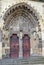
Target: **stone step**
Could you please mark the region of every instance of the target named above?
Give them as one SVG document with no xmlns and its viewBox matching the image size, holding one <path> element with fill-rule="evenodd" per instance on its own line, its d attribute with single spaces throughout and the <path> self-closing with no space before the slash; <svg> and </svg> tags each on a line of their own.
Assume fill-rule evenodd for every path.
<svg viewBox="0 0 44 65">
<path fill-rule="evenodd" d="M 0 60 L 0 65 L 27 65 L 32 64 L 30 65 L 35 64 L 44 64 L 44 57 L 30 57 L 30 58 L 18 59 L 20 58 L 16 59 L 11 59 L 13 58 L 9 59 L 11 58 L 7 59 L 4 59 Z"/>
</svg>

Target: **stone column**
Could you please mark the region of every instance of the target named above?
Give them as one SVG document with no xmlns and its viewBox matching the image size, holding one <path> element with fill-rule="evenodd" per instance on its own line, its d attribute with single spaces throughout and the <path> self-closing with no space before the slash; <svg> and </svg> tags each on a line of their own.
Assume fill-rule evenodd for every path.
<svg viewBox="0 0 44 65">
<path fill-rule="evenodd" d="M 2 31 L 0 29 L 0 59 L 2 59 Z"/>
<path fill-rule="evenodd" d="M 22 32 L 20 32 L 19 37 L 19 58 L 23 58 L 23 54 L 22 43 Z"/>
<path fill-rule="evenodd" d="M 44 31 L 42 31 L 42 56 L 44 56 Z"/>
<path fill-rule="evenodd" d="M 42 33 L 42 56 L 44 56 L 44 20 L 41 22 L 43 22 Z M 43 20 L 44 18 L 44 3 L 42 7 L 43 9 L 43 14 L 42 12 L 43 16 Z"/>
</svg>

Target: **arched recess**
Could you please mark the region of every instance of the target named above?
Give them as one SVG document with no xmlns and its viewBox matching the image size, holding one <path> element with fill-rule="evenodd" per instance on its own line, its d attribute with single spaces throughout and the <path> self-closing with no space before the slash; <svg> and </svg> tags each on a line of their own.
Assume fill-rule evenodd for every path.
<svg viewBox="0 0 44 65">
<path fill-rule="evenodd" d="M 41 48 L 42 50 L 42 43 L 39 42 L 39 38 L 41 42 L 41 35 L 40 37 L 41 33 L 41 29 L 39 23 L 39 16 L 35 10 L 30 6 L 26 3 L 22 2 L 23 3 L 19 3 L 14 5 L 8 9 L 5 13 L 3 18 L 4 20 L 4 28 L 3 26 L 4 31 L 6 31 L 5 37 L 4 38 L 5 40 L 6 42 L 9 41 L 8 43 L 10 43 L 10 36 L 14 33 L 16 33 L 19 37 L 20 35 L 20 30 L 22 30 L 23 35 L 25 34 L 29 34 L 28 35 L 30 38 L 30 54 L 34 55 L 38 54 L 36 55 L 41 55 L 42 51 Z M 5 38 L 6 36 L 7 38 L 6 40 Z M 40 32 L 40 34 L 37 33 Z M 40 48 L 39 46 L 40 44 Z M 38 51 L 38 49 L 39 49 L 39 50 Z M 37 51 L 37 52 L 36 53 L 36 51 Z M 40 52 L 39 53 L 39 51 L 40 51 Z"/>
</svg>

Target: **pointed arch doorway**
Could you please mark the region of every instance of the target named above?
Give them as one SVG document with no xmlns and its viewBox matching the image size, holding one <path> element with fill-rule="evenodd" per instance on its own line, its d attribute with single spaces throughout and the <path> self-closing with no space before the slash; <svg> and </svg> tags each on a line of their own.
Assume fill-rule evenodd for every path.
<svg viewBox="0 0 44 65">
<path fill-rule="evenodd" d="M 39 30 L 38 24 L 39 23 L 38 20 L 39 20 L 38 15 L 36 12 L 32 7 L 28 5 L 27 3 L 19 3 L 9 8 L 8 11 L 5 14 L 3 18 L 4 19 L 5 23 L 4 23 L 4 31 L 6 31 L 8 35 L 8 40 L 6 40 L 7 41 L 9 40 L 10 41 L 9 44 L 10 44 L 10 48 L 9 49 L 10 50 L 10 57 L 16 58 L 15 57 L 29 57 L 31 55 L 31 51 L 30 51 L 31 48 L 33 50 L 35 49 L 34 44 L 36 45 L 39 42 L 38 37 L 36 39 L 38 42 L 34 41 L 34 38 L 36 37 L 36 33 L 37 31 L 36 31 L 36 26 L 38 31 Z M 18 32 L 20 32 L 20 30 L 23 30 L 24 36 L 22 36 L 22 38 L 20 39 L 20 36 L 19 37 L 17 37 L 17 34 Z M 37 52 L 33 51 L 34 54 Z M 15 32 L 16 34 L 12 34 L 13 33 Z M 19 28 L 19 29 L 16 29 L 16 28 Z M 17 41 L 15 41 L 15 38 Z M 22 43 L 22 45 L 19 44 Z M 13 35 L 11 36 L 11 34 Z M 9 37 L 10 35 L 11 37 Z M 19 39 L 21 40 L 19 41 Z M 21 49 L 21 47 L 23 48 Z M 17 33 L 16 33 L 17 30 Z M 39 34 L 38 34 L 39 37 Z M 8 55 L 9 55 L 9 52 Z M 28 35 L 30 35 L 28 36 Z M 16 43 L 18 43 L 16 44 Z M 18 44 L 18 46 L 17 45 Z M 38 47 L 37 48 L 38 49 Z M 38 54 L 38 52 L 37 53 Z M 19 26 L 19 27 L 18 27 Z M 15 28 L 15 29 L 14 28 Z M 11 34 L 10 33 L 11 33 Z M 30 38 L 29 38 L 30 37 Z M 10 40 L 9 39 L 10 39 Z M 13 42 L 14 41 L 14 42 Z M 30 46 L 31 46 L 31 47 Z M 33 48 L 34 48 L 34 49 Z M 14 51 L 13 51 L 14 50 Z M 15 50 L 16 50 L 16 51 Z M 21 56 L 20 56 L 21 55 Z"/>
</svg>

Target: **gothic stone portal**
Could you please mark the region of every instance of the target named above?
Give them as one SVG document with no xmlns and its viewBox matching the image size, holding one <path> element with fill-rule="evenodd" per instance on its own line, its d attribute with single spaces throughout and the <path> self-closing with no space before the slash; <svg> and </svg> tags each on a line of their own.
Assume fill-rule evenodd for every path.
<svg viewBox="0 0 44 65">
<path fill-rule="evenodd" d="M 4 22 L 4 32 L 7 32 L 4 34 L 5 37 L 4 37 L 4 42 L 2 42 L 6 44 L 7 41 L 7 44 L 11 44 L 9 45 L 9 49 L 8 49 L 8 46 L 6 46 L 7 49 L 6 50 L 10 50 L 10 52 L 9 53 L 5 53 L 5 52 L 3 54 L 5 54 L 6 55 L 7 54 L 7 56 L 10 55 L 11 58 L 14 58 L 17 57 L 18 58 L 19 57 L 19 58 L 22 58 L 22 57 L 30 57 L 31 56 L 37 55 L 38 56 L 38 55 L 41 55 L 41 52 L 42 50 L 41 49 L 42 47 L 41 47 L 41 42 L 39 41 L 39 38 L 42 37 L 40 36 L 41 34 L 37 34 L 38 32 L 39 31 L 41 33 L 41 31 L 40 31 L 40 27 L 39 27 L 40 25 L 38 24 L 39 22 L 38 22 L 38 15 L 34 9 L 27 4 L 26 3 L 18 3 L 18 4 L 14 5 L 8 9 L 8 11 L 5 14 L 3 18 L 5 22 Z M 3 50 L 5 50 L 5 48 Z M 21 30 L 22 30 L 22 33 Z M 38 29 L 36 30 L 36 29 Z M 37 30 L 39 30 L 37 31 Z M 8 38 L 6 39 L 6 38 Z M 8 42 L 8 41 L 10 41 Z M 38 48 L 39 47 L 39 48 Z"/>
</svg>

